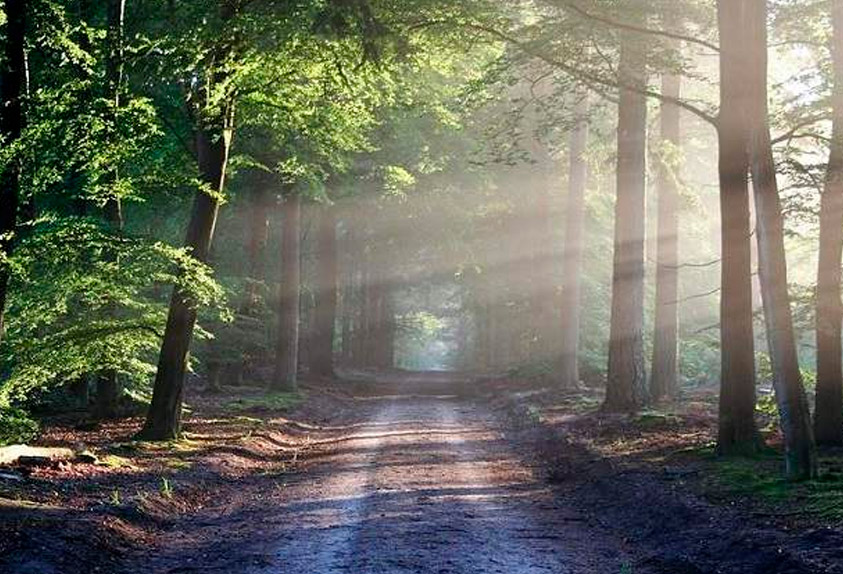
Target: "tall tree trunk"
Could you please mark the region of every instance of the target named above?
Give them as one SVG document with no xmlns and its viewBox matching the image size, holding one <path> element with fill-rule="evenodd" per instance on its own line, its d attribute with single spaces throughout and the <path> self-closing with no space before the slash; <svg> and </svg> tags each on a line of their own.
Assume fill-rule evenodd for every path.
<svg viewBox="0 0 843 574">
<path fill-rule="evenodd" d="M 250 197 L 250 221 L 247 231 L 246 246 L 248 273 L 245 296 L 242 309 L 244 314 L 250 316 L 257 316 L 260 305 L 261 299 L 259 285 L 266 280 L 266 251 L 269 238 L 269 216 L 271 199 L 270 186 L 274 183 L 275 179 L 274 175 L 261 173 L 256 179 L 255 186 Z"/>
<path fill-rule="evenodd" d="M 301 268 L 301 200 L 297 193 L 291 192 L 282 205 L 283 214 L 282 231 L 282 273 L 278 307 L 278 323 L 279 329 L 276 356 L 275 372 L 272 384 L 272 389 L 290 392 L 297 391 L 298 354 L 300 323 Z"/>
<path fill-rule="evenodd" d="M 634 89 L 620 88 L 618 130 L 617 199 L 615 209 L 615 242 L 607 392 L 604 409 L 608 411 L 635 411 L 647 403 L 647 393 L 643 341 L 643 317 L 645 262 L 645 192 L 647 99 Z M 635 36 L 628 32 L 622 32 L 619 78 L 622 84 L 643 90 L 646 83 L 646 70 L 645 55 Z"/>
<path fill-rule="evenodd" d="M 318 211 L 317 232 L 317 258 L 314 321 L 314 331 L 309 361 L 310 372 L 315 375 L 325 377 L 332 377 L 334 373 L 333 352 L 337 304 L 338 268 L 336 228 L 336 216 L 333 208 L 325 206 Z"/>
<path fill-rule="evenodd" d="M 772 370 L 781 426 L 785 441 L 787 476 L 796 479 L 810 478 L 816 475 L 817 465 L 812 426 L 797 353 L 787 281 L 787 266 L 784 242 L 784 225 L 777 182 L 768 118 L 767 99 L 767 0 L 743 0 L 749 3 L 746 34 L 749 44 L 746 48 L 751 61 L 744 75 L 751 91 L 744 110 L 750 122 L 750 162 L 756 208 L 756 218 L 759 261 L 759 275 Z"/>
<path fill-rule="evenodd" d="M 658 400 L 675 397 L 678 389 L 678 177 L 678 152 L 680 145 L 680 107 L 664 101 L 661 106 L 661 150 L 658 171 L 658 212 L 656 293 L 652 369 L 650 389 L 651 399 Z M 678 99 L 681 94 L 681 77 L 673 74 L 664 74 L 662 78 L 662 95 Z"/>
<path fill-rule="evenodd" d="M 843 444 L 843 366 L 841 362 L 841 324 L 843 320 L 843 306 L 841 302 L 841 258 L 843 254 L 843 0 L 832 0 L 833 41 L 831 47 L 834 71 L 832 100 L 833 124 L 830 155 L 827 170 L 825 188 L 821 198 L 819 260 L 817 287 L 816 328 L 817 358 L 817 373 L 814 435 L 819 444 L 839 446 Z"/>
<path fill-rule="evenodd" d="M 565 389 L 573 389 L 579 385 L 579 343 L 582 267 L 584 247 L 585 213 L 585 195 L 587 183 L 588 168 L 585 156 L 588 140 L 588 102 L 584 95 L 576 108 L 577 123 L 569 136 L 569 172 L 565 238 L 563 257 L 563 284 L 560 304 L 562 325 L 559 363 L 557 368 L 560 386 Z"/>
<path fill-rule="evenodd" d="M 756 452 L 760 443 L 754 418 L 756 400 L 753 326 L 752 267 L 748 172 L 749 167 L 747 125 L 743 107 L 747 96 L 744 78 L 746 63 L 743 41 L 745 14 L 743 1 L 718 0 L 718 15 L 720 38 L 720 111 L 718 121 L 720 198 L 722 227 L 721 330 L 721 383 L 719 405 L 718 451 L 722 454 L 746 454 Z"/>
<path fill-rule="evenodd" d="M 24 126 L 23 101 L 26 74 L 25 41 L 27 2 L 23 0 L 5 0 L 5 10 L 6 18 L 4 56 L 0 73 L 0 134 L 6 146 L 13 145 L 20 137 Z M 19 205 L 20 165 L 18 158 L 13 158 L 0 173 L 0 253 L 6 257 L 11 255 L 15 238 Z M 0 262 L 0 342 L 3 338 L 5 310 L 8 294 L 10 275 L 8 266 Z"/>
<path fill-rule="evenodd" d="M 147 440 L 168 440 L 178 437 L 181 431 L 181 420 L 185 374 L 190 346 L 197 317 L 197 310 L 189 295 L 174 287 L 154 385 L 153 396 L 146 422 L 140 436 Z M 223 192 L 232 132 L 230 119 L 220 119 L 213 125 L 203 125 L 197 130 L 196 137 L 199 170 L 203 181 L 210 186 L 212 194 L 199 190 L 195 197 L 185 242 L 193 257 L 203 262 L 207 262 L 213 238 L 219 207 L 218 195 Z"/>
<path fill-rule="evenodd" d="M 106 65 L 106 84 L 107 96 L 111 99 L 113 107 L 112 116 L 112 129 L 116 132 L 119 111 L 121 104 L 121 89 L 123 78 L 125 0 L 109 0 L 107 7 L 107 31 L 108 54 Z M 118 372 L 112 369 L 97 376 L 96 414 L 98 418 L 115 418 L 118 413 L 119 387 Z M 119 196 L 113 189 L 112 196 L 105 205 L 105 217 L 113 231 L 120 232 L 124 227 L 122 204 Z M 119 172 L 115 166 L 108 178 L 113 186 L 119 181 Z M 116 260 L 116 254 L 111 253 L 109 257 Z"/>
</svg>

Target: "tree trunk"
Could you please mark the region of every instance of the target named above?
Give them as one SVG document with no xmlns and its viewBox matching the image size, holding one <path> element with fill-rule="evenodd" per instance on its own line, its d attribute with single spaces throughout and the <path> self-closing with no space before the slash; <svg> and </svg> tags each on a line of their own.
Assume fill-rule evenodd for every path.
<svg viewBox="0 0 843 574">
<path fill-rule="evenodd" d="M 661 106 L 661 150 L 658 171 L 658 212 L 656 293 L 652 369 L 650 392 L 652 401 L 675 397 L 678 390 L 678 188 L 678 152 L 680 145 L 680 107 L 665 101 Z M 681 96 L 681 79 L 678 75 L 666 74 L 662 78 L 662 94 L 673 99 Z"/>
<path fill-rule="evenodd" d="M 767 0 L 744 0 L 749 4 L 745 32 L 749 44 L 745 49 L 749 54 L 750 64 L 744 74 L 744 81 L 749 84 L 750 97 L 744 110 L 750 122 L 750 161 L 756 209 L 756 219 L 759 262 L 759 276 L 772 369 L 781 426 L 785 441 L 787 476 L 793 479 L 813 478 L 816 474 L 817 468 L 813 431 L 799 364 L 788 291 L 786 256 L 784 242 L 784 227 L 769 128 L 767 102 Z"/>
<path fill-rule="evenodd" d="M 6 19 L 4 57 L 0 71 L 0 136 L 6 146 L 11 145 L 20 138 L 24 123 L 22 102 L 24 91 L 26 70 L 25 51 L 25 36 L 27 4 L 25 0 L 5 0 Z M 15 239 L 14 235 L 17 229 L 17 222 L 19 199 L 20 171 L 21 167 L 18 158 L 13 158 L 0 173 L 0 252 L 6 257 L 11 255 Z M 8 294 L 10 275 L 8 267 L 4 264 L 0 264 L 0 342 L 3 338 L 5 310 Z"/>
<path fill-rule="evenodd" d="M 246 249 L 248 264 L 248 276 L 242 310 L 246 316 L 257 316 L 261 300 L 259 285 L 265 281 L 266 271 L 266 250 L 269 238 L 269 213 L 271 196 L 269 189 L 275 179 L 273 175 L 261 173 L 257 180 L 251 196 L 250 215 L 250 223 L 247 230 Z"/>
<path fill-rule="evenodd" d="M 832 100 L 833 124 L 830 155 L 827 170 L 825 188 L 821 198 L 820 217 L 820 232 L 816 319 L 817 373 L 815 415 L 815 433 L 817 444 L 843 446 L 843 366 L 841 362 L 841 327 L 843 320 L 843 307 L 841 303 L 841 258 L 843 254 L 843 0 L 833 0 L 831 5 L 833 29 L 832 51 L 834 75 Z"/>
<path fill-rule="evenodd" d="M 334 209 L 330 207 L 322 207 L 318 214 L 317 258 L 314 321 L 314 330 L 309 360 L 310 372 L 316 376 L 329 377 L 334 376 L 333 350 L 337 303 L 338 266 L 337 255 L 336 220 Z"/>
<path fill-rule="evenodd" d="M 604 410 L 618 412 L 635 411 L 647 403 L 647 395 L 643 341 L 644 274 L 646 134 L 647 103 L 645 97 L 635 90 L 620 88 L 618 132 L 617 199 L 615 209 L 615 243 L 607 392 Z M 644 53 L 636 37 L 625 31 L 622 35 L 619 75 L 621 83 L 643 89 L 646 83 L 646 67 Z"/>
<path fill-rule="evenodd" d="M 125 0 L 109 0 L 107 7 L 108 33 L 107 31 L 108 55 L 106 66 L 106 89 L 114 107 L 112 117 L 113 124 L 112 129 L 116 132 L 117 117 L 121 102 L 120 94 L 123 77 L 123 59 L 124 55 L 123 38 L 125 6 Z M 113 369 L 99 374 L 97 381 L 96 416 L 101 419 L 114 418 L 118 415 L 119 387 L 118 373 Z M 121 232 L 124 225 L 121 199 L 114 190 L 113 195 L 105 204 L 105 217 L 113 231 Z M 107 177 L 114 186 L 118 181 L 119 173 L 116 166 Z M 112 260 L 116 260 L 116 254 L 109 252 L 108 257 Z"/>
<path fill-rule="evenodd" d="M 719 405 L 718 451 L 726 455 L 755 453 L 759 446 L 759 438 L 755 422 L 755 366 L 753 328 L 751 235 L 748 181 L 748 142 L 746 118 L 742 109 L 747 96 L 744 80 L 746 62 L 743 43 L 744 19 L 743 1 L 721 0 L 717 3 L 720 35 L 720 96 L 721 104 L 718 122 L 720 198 L 722 226 L 721 329 L 721 383 Z"/>
<path fill-rule="evenodd" d="M 297 390 L 298 353 L 300 324 L 301 262 L 301 198 L 292 191 L 282 205 L 283 214 L 282 231 L 282 273 L 278 307 L 279 332 L 277 345 L 275 371 L 272 384 L 274 390 L 293 392 Z"/>
<path fill-rule="evenodd" d="M 171 299 L 169 313 L 156 375 L 152 401 L 144 428 L 139 435 L 145 440 L 168 440 L 178 437 L 181 431 L 181 416 L 185 375 L 189 351 L 197 316 L 197 309 L 187 294 L 175 287 Z M 198 128 L 196 136 L 199 170 L 203 181 L 209 185 L 214 195 L 199 190 L 196 194 L 185 243 L 195 258 L 203 262 L 207 261 L 213 238 L 219 207 L 218 195 L 223 192 L 232 132 L 230 119 L 219 119 L 215 125 L 206 125 Z"/>
<path fill-rule="evenodd" d="M 585 199 L 588 166 L 585 156 L 588 140 L 588 103 L 584 96 L 576 108 L 577 122 L 569 137 L 569 174 L 565 237 L 563 257 L 563 285 L 560 302 L 562 326 L 559 363 L 557 368 L 560 386 L 565 389 L 573 389 L 579 385 L 579 343 L 582 267 L 584 243 Z"/>
</svg>

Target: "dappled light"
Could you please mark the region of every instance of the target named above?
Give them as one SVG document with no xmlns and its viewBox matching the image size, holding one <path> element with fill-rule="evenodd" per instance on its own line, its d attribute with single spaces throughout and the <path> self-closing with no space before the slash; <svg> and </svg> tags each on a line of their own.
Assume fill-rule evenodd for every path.
<svg viewBox="0 0 843 574">
<path fill-rule="evenodd" d="M 179 573 L 288 574 L 843 574 L 843 0 L 133 0 L 1 0 L 0 5 L 0 574 Z"/>
</svg>

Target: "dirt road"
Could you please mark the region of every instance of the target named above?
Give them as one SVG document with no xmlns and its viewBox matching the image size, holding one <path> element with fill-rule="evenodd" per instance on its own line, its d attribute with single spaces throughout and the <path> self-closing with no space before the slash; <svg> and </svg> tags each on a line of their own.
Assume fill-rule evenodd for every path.
<svg viewBox="0 0 843 574">
<path fill-rule="evenodd" d="M 285 489 L 284 498 L 289 500 L 263 518 L 263 536 L 259 546 L 243 554 L 253 558 L 248 569 L 241 563 L 239 572 L 270 574 L 489 573 L 525 574 L 552 573 L 622 573 L 627 560 L 620 541 L 608 537 L 570 509 L 564 507 L 499 434 L 493 415 L 481 407 L 449 397 L 405 397 L 372 400 L 370 420 L 335 440 L 334 447 Z M 213 564 L 205 564 L 202 571 L 216 571 Z"/>
</svg>

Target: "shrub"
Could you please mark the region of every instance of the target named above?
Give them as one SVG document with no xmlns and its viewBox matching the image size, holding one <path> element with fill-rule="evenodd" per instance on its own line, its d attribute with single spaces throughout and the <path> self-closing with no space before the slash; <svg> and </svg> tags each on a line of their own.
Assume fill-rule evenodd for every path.
<svg viewBox="0 0 843 574">
<path fill-rule="evenodd" d="M 39 431 L 39 427 L 37 422 L 33 420 L 22 410 L 8 407 L 0 407 L 0 446 L 29 442 L 37 436 Z"/>
</svg>

